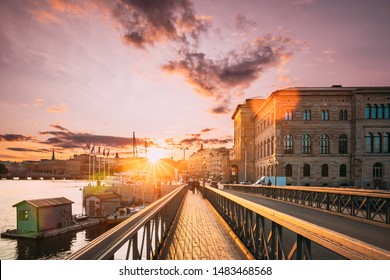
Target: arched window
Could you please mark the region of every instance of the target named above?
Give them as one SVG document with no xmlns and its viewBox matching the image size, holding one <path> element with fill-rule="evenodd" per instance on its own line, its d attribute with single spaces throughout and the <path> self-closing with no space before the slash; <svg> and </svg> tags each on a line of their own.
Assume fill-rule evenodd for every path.
<svg viewBox="0 0 390 280">
<path fill-rule="evenodd" d="M 381 179 L 382 177 L 382 164 L 380 163 L 375 163 L 373 166 L 373 178 L 376 179 Z"/>
<path fill-rule="evenodd" d="M 293 120 L 293 111 L 291 110 L 289 110 L 285 112 L 285 120 Z"/>
<path fill-rule="evenodd" d="M 303 169 L 303 176 L 306 177 L 310 177 L 310 165 L 308 164 L 304 164 Z"/>
<path fill-rule="evenodd" d="M 339 140 L 339 154 L 347 154 L 348 152 L 348 140 L 346 135 L 345 134 L 341 134 L 343 135 L 340 135 Z"/>
<path fill-rule="evenodd" d="M 372 153 L 373 151 L 373 137 L 372 133 L 367 133 L 365 137 L 365 151 L 368 153 Z"/>
<path fill-rule="evenodd" d="M 322 136 L 321 134 L 320 141 L 320 153 L 323 154 L 329 154 L 330 150 L 329 145 L 329 136 L 325 134 L 323 134 Z"/>
<path fill-rule="evenodd" d="M 365 117 L 366 119 L 370 119 L 371 117 L 371 105 L 369 104 L 367 104 L 365 110 Z"/>
<path fill-rule="evenodd" d="M 376 133 L 374 134 L 373 145 L 374 145 L 373 150 L 374 153 L 381 153 L 382 151 L 382 135 L 380 133 Z"/>
<path fill-rule="evenodd" d="M 321 176 L 324 177 L 328 177 L 328 169 L 329 169 L 327 164 L 323 164 L 321 167 Z"/>
<path fill-rule="evenodd" d="M 291 164 L 287 164 L 285 167 L 285 177 L 292 177 L 292 166 Z"/>
<path fill-rule="evenodd" d="M 372 104 L 371 111 L 371 119 L 377 119 L 378 106 L 375 104 L 373 106 Z"/>
<path fill-rule="evenodd" d="M 340 167 L 339 173 L 340 177 L 346 177 L 347 175 L 347 166 L 345 164 L 341 164 Z"/>
<path fill-rule="evenodd" d="M 380 104 L 378 108 L 378 119 L 384 119 L 384 104 Z"/>
<path fill-rule="evenodd" d="M 293 154 L 293 136 L 289 134 L 285 136 L 284 141 L 284 153 L 287 154 Z"/>
<path fill-rule="evenodd" d="M 384 133 L 383 140 L 383 150 L 381 150 L 385 153 L 389 153 L 390 151 L 390 133 Z"/>
<path fill-rule="evenodd" d="M 310 135 L 306 134 L 304 136 L 303 134 L 302 141 L 302 154 L 310 154 L 311 152 L 311 139 Z"/>
<path fill-rule="evenodd" d="M 384 117 L 386 119 L 390 119 L 390 104 L 386 104 L 385 108 L 385 112 Z"/>
</svg>

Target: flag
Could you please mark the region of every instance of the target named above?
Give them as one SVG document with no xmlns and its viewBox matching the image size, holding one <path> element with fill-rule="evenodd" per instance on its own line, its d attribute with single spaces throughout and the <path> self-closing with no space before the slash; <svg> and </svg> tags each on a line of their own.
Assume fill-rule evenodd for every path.
<svg viewBox="0 0 390 280">
<path fill-rule="evenodd" d="M 103 150 L 103 156 L 105 156 L 105 147 Z"/>
<path fill-rule="evenodd" d="M 107 153 L 107 158 L 109 156 L 110 150 L 108 150 Z"/>
<path fill-rule="evenodd" d="M 89 143 L 85 146 L 84 150 L 89 150 L 90 148 L 90 143 Z"/>
<path fill-rule="evenodd" d="M 100 145 L 98 148 L 98 154 L 100 154 Z"/>
<path fill-rule="evenodd" d="M 93 154 L 95 149 L 95 144 L 92 148 L 90 153 Z"/>
</svg>

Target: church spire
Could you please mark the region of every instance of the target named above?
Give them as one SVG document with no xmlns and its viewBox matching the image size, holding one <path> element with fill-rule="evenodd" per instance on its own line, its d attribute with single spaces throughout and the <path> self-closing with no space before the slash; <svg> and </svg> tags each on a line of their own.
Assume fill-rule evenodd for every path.
<svg viewBox="0 0 390 280">
<path fill-rule="evenodd" d="M 54 147 L 52 151 L 52 156 L 51 160 L 55 161 L 53 160 L 55 160 L 55 156 Z"/>
</svg>

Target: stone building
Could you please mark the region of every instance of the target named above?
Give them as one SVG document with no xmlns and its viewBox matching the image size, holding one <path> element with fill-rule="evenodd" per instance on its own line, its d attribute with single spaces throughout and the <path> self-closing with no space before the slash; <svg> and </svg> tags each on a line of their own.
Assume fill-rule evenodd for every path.
<svg viewBox="0 0 390 280">
<path fill-rule="evenodd" d="M 246 100 L 244 104 L 238 106 L 233 116 L 235 131 L 234 153 L 240 181 L 246 179 L 253 181 L 262 176 L 286 176 L 288 185 L 351 186 L 369 188 L 389 188 L 390 174 L 390 87 L 351 87 L 334 86 L 330 87 L 310 87 L 289 88 L 273 92 L 268 98 L 258 99 Z M 251 106 L 255 100 L 256 106 Z"/>
<path fill-rule="evenodd" d="M 205 149 L 204 150 L 203 145 L 200 150 L 190 156 L 188 160 L 188 176 L 192 178 L 203 179 L 203 178 L 208 179 L 220 181 L 227 181 L 230 175 L 230 165 L 229 161 L 230 155 L 230 149 L 223 147 L 219 148 Z"/>
</svg>

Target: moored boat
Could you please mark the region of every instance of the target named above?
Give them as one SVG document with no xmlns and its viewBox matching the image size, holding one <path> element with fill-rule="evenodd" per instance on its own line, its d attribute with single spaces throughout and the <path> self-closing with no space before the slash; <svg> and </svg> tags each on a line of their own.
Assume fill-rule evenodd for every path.
<svg viewBox="0 0 390 280">
<path fill-rule="evenodd" d="M 114 213 L 110 215 L 106 218 L 106 223 L 109 224 L 117 224 L 122 222 L 128 218 L 139 212 L 142 208 L 130 207 L 119 207 Z"/>
</svg>

